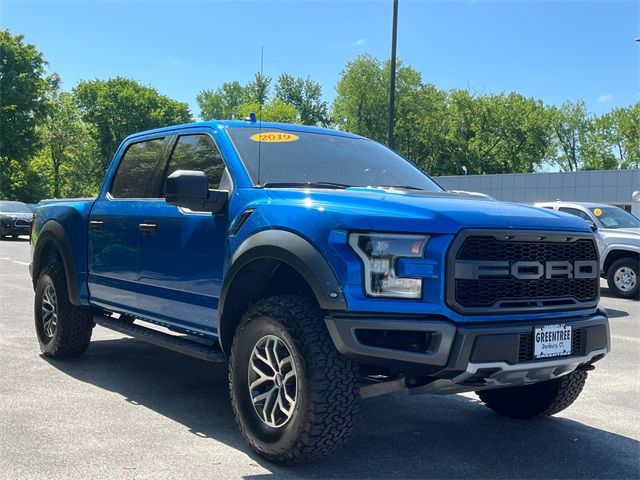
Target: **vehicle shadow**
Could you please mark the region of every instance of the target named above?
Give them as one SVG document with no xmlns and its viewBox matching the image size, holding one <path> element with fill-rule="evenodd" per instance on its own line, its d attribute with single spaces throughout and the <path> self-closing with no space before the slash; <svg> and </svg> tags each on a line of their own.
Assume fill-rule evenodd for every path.
<svg viewBox="0 0 640 480">
<path fill-rule="evenodd" d="M 121 395 L 129 402 L 142 405 L 186 426 L 194 435 L 213 438 L 248 454 L 271 474 L 257 475 L 248 478 L 387 478 L 391 477 L 410 478 L 637 478 L 640 467 L 638 456 L 640 441 L 594 428 L 575 421 L 559 417 L 536 421 L 516 421 L 497 416 L 478 401 L 465 396 L 433 396 L 411 397 L 404 392 L 363 401 L 360 421 L 353 437 L 333 456 L 321 463 L 289 467 L 275 465 L 258 458 L 243 441 L 236 427 L 228 398 L 226 365 L 206 363 L 149 345 L 133 339 L 94 341 L 81 359 L 70 361 L 45 359 L 56 368 L 76 379 Z"/>
</svg>

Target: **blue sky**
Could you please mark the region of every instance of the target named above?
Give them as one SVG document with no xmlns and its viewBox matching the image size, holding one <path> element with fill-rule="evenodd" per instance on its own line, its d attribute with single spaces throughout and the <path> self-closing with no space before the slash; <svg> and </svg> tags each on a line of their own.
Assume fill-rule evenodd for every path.
<svg viewBox="0 0 640 480">
<path fill-rule="evenodd" d="M 201 89 L 217 87 L 226 81 L 248 81 L 260 67 L 260 46 L 265 50 L 264 73 L 275 78 L 282 72 L 313 78 L 323 86 L 325 99 L 332 101 L 334 89 L 345 63 L 362 52 L 386 59 L 390 54 L 392 0 L 336 2 L 330 1 L 153 1 L 55 1 L 1 0 L 0 24 L 14 33 L 22 33 L 44 53 L 51 69 L 62 75 L 64 89 L 70 89 L 80 80 L 125 75 L 157 88 L 162 93 L 189 103 L 195 117 L 199 112 L 194 98 Z M 466 88 L 479 93 L 514 91 L 554 104 L 583 97 L 591 111 L 599 114 L 614 107 L 632 104 L 639 100 L 640 43 L 633 40 L 640 36 L 640 1 L 550 1 L 454 1 L 400 0 L 399 13 L 398 57 L 423 73 L 423 79 L 441 88 Z"/>
</svg>

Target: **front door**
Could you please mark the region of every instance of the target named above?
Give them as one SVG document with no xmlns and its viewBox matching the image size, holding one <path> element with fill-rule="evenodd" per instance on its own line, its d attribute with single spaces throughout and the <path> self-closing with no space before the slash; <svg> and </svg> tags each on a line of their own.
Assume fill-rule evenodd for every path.
<svg viewBox="0 0 640 480">
<path fill-rule="evenodd" d="M 147 205 L 144 221 L 148 228 L 140 236 L 138 305 L 143 316 L 197 331 L 212 333 L 216 330 L 216 317 L 222 281 L 225 240 L 229 222 L 227 212 L 215 216 L 210 213 L 189 211 L 167 203 L 162 199 Z M 170 155 L 165 177 L 177 170 L 203 170 L 208 176 L 210 189 L 230 189 L 229 177 L 222 157 L 211 134 L 207 131 L 197 130 L 182 130 L 170 147 Z"/>
</svg>

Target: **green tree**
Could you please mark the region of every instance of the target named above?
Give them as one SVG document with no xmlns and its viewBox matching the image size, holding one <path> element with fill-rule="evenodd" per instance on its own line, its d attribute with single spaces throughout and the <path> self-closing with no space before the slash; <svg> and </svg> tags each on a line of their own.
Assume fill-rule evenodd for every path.
<svg viewBox="0 0 640 480">
<path fill-rule="evenodd" d="M 550 158 L 552 162 L 559 166 L 562 171 L 577 171 L 582 169 L 584 165 L 583 148 L 583 140 L 587 137 L 589 129 L 592 125 L 592 120 L 587 112 L 584 101 L 580 100 L 576 102 L 566 102 L 559 108 L 551 107 L 549 111 L 551 116 L 551 121 L 554 138 L 554 144 Z"/>
<path fill-rule="evenodd" d="M 48 90 L 56 86 L 58 79 L 56 75 L 46 76 L 46 62 L 40 52 L 32 44 L 24 44 L 24 35 L 13 35 L 7 30 L 0 30 L 0 198 L 33 201 L 38 200 L 46 189 L 31 163 L 31 158 L 39 149 L 39 140 L 36 129 L 46 112 L 47 106 L 45 95 Z"/>
<path fill-rule="evenodd" d="M 7 30 L 1 30 L 0 36 L 0 156 L 15 159 L 21 162 L 25 161 L 37 151 L 38 147 L 37 142 L 38 138 L 35 130 L 38 122 L 46 110 L 46 104 L 45 95 L 52 83 L 56 81 L 56 77 L 48 77 L 45 72 L 47 63 L 41 53 L 31 44 L 24 44 L 24 35 L 13 35 Z"/>
<path fill-rule="evenodd" d="M 381 142 L 385 141 L 387 128 L 388 92 L 386 77 L 382 63 L 369 54 L 359 56 L 355 59 L 347 63 L 336 88 L 337 95 L 333 103 L 333 118 L 339 128 L 368 137 Z"/>
<path fill-rule="evenodd" d="M 293 105 L 285 103 L 279 100 L 274 100 L 261 107 L 259 103 L 255 102 L 250 102 L 243 105 L 240 110 L 244 118 L 248 117 L 251 112 L 258 113 L 260 120 L 265 121 L 288 123 L 297 123 L 299 118 L 299 113 Z"/>
<path fill-rule="evenodd" d="M 97 132 L 102 168 L 106 168 L 121 141 L 127 136 L 136 132 L 171 125 L 191 122 L 193 119 L 186 103 L 179 102 L 160 94 L 153 88 L 142 85 L 134 80 L 120 77 L 107 80 L 82 81 L 74 89 L 73 93 L 85 121 L 95 126 Z"/>
<path fill-rule="evenodd" d="M 299 114 L 299 122 L 306 125 L 315 125 L 328 126 L 331 122 L 328 111 L 328 103 L 322 100 L 322 89 L 320 85 L 309 78 L 305 79 L 284 73 L 279 77 L 275 87 L 275 99 L 287 104 L 292 105 Z"/>
<path fill-rule="evenodd" d="M 49 102 L 50 106 L 47 121 L 40 127 L 39 131 L 44 147 L 38 158 L 38 165 L 50 174 L 52 190 L 51 194 L 56 198 L 67 196 L 78 196 L 95 194 L 103 173 L 98 158 L 98 146 L 96 141 L 97 135 L 94 127 L 83 121 L 81 112 L 76 105 L 71 94 L 62 92 L 55 92 L 50 95 Z"/>
<path fill-rule="evenodd" d="M 615 108 L 610 112 L 596 119 L 594 127 L 596 140 L 594 151 L 596 155 L 592 155 L 588 166 L 595 168 L 615 168 L 618 164 L 623 168 L 640 168 L 640 101 L 634 105 L 622 108 Z M 601 164 L 607 162 L 606 166 Z"/>
<path fill-rule="evenodd" d="M 245 88 L 247 93 L 246 102 L 254 102 L 262 106 L 266 104 L 269 98 L 272 78 L 258 72 L 255 75 L 253 80 L 247 84 Z"/>
<path fill-rule="evenodd" d="M 224 119 L 238 119 L 242 118 L 240 111 L 243 104 L 247 103 L 249 99 L 249 94 L 246 87 L 242 86 L 238 81 L 225 83 L 219 88 L 215 90 L 203 90 L 197 95 L 196 100 L 200 109 L 200 116 L 203 120 Z"/>
</svg>

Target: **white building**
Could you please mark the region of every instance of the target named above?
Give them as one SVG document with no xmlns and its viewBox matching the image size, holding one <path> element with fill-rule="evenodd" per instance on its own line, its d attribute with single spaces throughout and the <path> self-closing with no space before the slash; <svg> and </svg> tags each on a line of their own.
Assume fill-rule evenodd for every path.
<svg viewBox="0 0 640 480">
<path fill-rule="evenodd" d="M 537 202 L 558 200 L 601 203 L 621 206 L 640 218 L 640 192 L 640 169 L 614 170 L 517 174 L 499 174 L 434 177 L 446 189 L 479 192 L 492 196 L 498 200 L 531 204 Z"/>
</svg>

